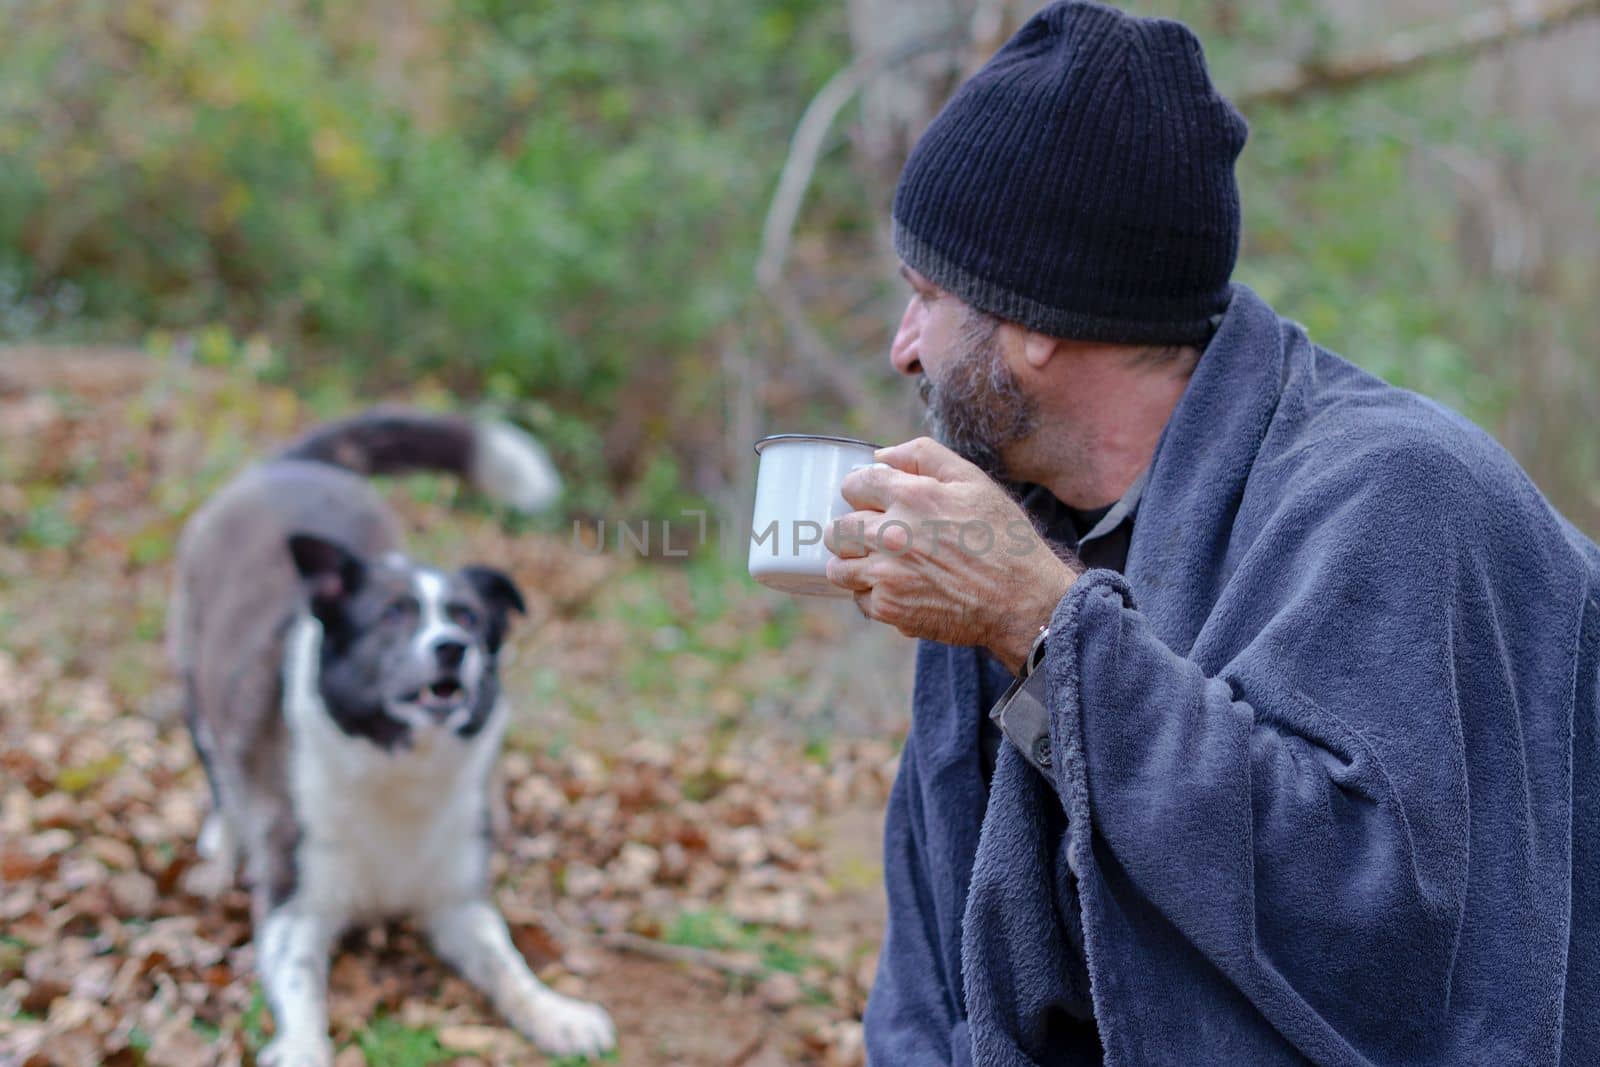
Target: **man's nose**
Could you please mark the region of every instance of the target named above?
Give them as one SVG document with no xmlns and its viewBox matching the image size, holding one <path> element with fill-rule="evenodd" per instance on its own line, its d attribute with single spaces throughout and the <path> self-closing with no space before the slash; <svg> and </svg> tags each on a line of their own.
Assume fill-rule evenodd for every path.
<svg viewBox="0 0 1600 1067">
<path fill-rule="evenodd" d="M 458 641 L 445 640 L 435 644 L 435 654 L 440 667 L 448 669 L 459 668 L 463 661 L 467 648 L 465 644 Z"/>
<path fill-rule="evenodd" d="M 890 358 L 892 365 L 897 372 L 909 376 L 920 376 L 923 372 L 919 354 L 919 345 L 924 313 L 919 297 L 913 294 L 902 317 L 891 347 Z"/>
</svg>

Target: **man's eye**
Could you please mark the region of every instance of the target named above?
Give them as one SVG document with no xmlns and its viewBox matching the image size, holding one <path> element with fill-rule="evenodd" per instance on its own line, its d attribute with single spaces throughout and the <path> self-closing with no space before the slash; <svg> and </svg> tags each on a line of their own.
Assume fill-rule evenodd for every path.
<svg viewBox="0 0 1600 1067">
<path fill-rule="evenodd" d="M 475 627 L 479 617 L 471 608 L 461 605 L 455 605 L 448 609 L 449 618 L 457 625 L 465 629 L 471 629 Z"/>
</svg>

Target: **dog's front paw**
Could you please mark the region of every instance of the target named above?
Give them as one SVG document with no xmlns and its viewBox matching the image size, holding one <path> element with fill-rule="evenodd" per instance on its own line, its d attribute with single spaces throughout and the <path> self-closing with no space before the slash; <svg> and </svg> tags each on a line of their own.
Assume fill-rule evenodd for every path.
<svg viewBox="0 0 1600 1067">
<path fill-rule="evenodd" d="M 544 990 L 528 1002 L 514 1021 L 520 1030 L 545 1052 L 552 1055 L 599 1055 L 612 1049 L 616 1042 L 614 1025 L 608 1013 L 600 1006 Z"/>
<path fill-rule="evenodd" d="M 258 1067 L 331 1067 L 334 1057 L 334 1049 L 331 1040 L 326 1035 L 308 1035 L 287 1034 L 277 1038 L 264 1048 L 257 1059 Z"/>
</svg>

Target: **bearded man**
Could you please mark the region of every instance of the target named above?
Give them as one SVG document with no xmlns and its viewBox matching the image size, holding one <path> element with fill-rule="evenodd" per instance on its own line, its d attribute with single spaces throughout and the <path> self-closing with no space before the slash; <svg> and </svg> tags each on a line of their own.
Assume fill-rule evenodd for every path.
<svg viewBox="0 0 1600 1067">
<path fill-rule="evenodd" d="M 1182 25 L 1074 0 L 1043 10 L 962 87 L 916 145 L 894 197 L 894 240 L 913 294 L 891 348 L 895 369 L 921 379 L 934 436 L 886 449 L 843 487 L 855 512 L 829 531 L 829 579 L 853 592 L 863 613 L 920 639 L 911 730 L 890 801 L 884 841 L 889 924 L 865 1021 L 872 1064 L 1594 1064 L 1600 1051 L 1600 550 L 1563 519 L 1496 442 L 1455 413 L 1375 379 L 1320 346 L 1232 277 L 1240 213 L 1233 169 L 1247 126 L 1210 82 L 1198 40 Z M 1037 542 L 1002 537 L 1028 516 Z"/>
</svg>

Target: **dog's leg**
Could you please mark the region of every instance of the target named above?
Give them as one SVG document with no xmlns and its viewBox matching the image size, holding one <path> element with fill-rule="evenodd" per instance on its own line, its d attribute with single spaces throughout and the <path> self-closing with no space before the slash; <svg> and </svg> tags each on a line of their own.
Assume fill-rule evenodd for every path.
<svg viewBox="0 0 1600 1067">
<path fill-rule="evenodd" d="M 263 1051 L 258 1062 L 265 1067 L 331 1067 L 334 1049 L 328 1033 L 326 990 L 330 950 L 337 930 L 325 917 L 281 907 L 268 913 L 257 938 L 261 982 L 275 1022 L 277 1036 Z"/>
<path fill-rule="evenodd" d="M 182 889 L 195 895 L 215 899 L 234 886 L 238 868 L 238 842 L 231 822 L 222 810 L 216 809 L 207 814 L 196 846 L 202 862 L 185 873 L 182 880 Z"/>
<path fill-rule="evenodd" d="M 426 917 L 426 928 L 437 952 L 469 981 L 488 995 L 499 1012 L 544 1051 L 553 1055 L 594 1055 L 608 1050 L 615 1045 L 614 1025 L 606 1012 L 598 1006 L 555 993 L 538 980 L 512 942 L 504 920 L 488 901 L 482 900 L 441 908 Z"/>
<path fill-rule="evenodd" d="M 207 780 L 211 799 L 211 809 L 202 826 L 197 844 L 197 850 L 203 862 L 185 873 L 182 885 L 186 891 L 198 896 L 216 898 L 234 885 L 238 867 L 238 843 L 236 831 L 229 816 L 231 810 L 223 787 L 224 767 L 219 766 L 210 728 L 202 712 L 200 688 L 193 672 L 184 672 L 184 719 Z M 181 619 L 186 611 L 181 594 L 174 602 L 173 619 Z M 237 781 L 238 775 L 235 771 L 230 777 Z"/>
<path fill-rule="evenodd" d="M 231 870 L 237 866 L 237 844 L 230 825 L 220 809 L 214 809 L 206 816 L 197 841 L 197 853 L 205 860 L 219 862 Z"/>
</svg>

